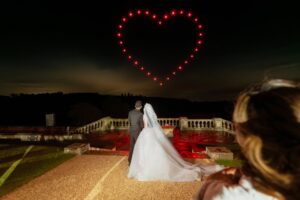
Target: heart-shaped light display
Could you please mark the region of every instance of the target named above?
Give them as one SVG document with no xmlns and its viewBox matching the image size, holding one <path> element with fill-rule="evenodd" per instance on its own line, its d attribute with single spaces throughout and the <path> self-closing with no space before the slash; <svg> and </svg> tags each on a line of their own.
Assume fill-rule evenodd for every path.
<svg viewBox="0 0 300 200">
<path fill-rule="evenodd" d="M 164 85 L 166 81 L 170 81 L 173 77 L 177 75 L 177 73 L 183 71 L 188 64 L 195 59 L 196 55 L 199 51 L 199 47 L 201 46 L 202 42 L 203 34 L 201 31 L 203 27 L 199 22 L 199 18 L 192 13 L 192 12 L 181 9 L 182 10 L 172 10 L 168 12 L 161 16 L 152 12 L 149 10 L 143 10 L 139 9 L 134 12 L 130 11 L 127 16 L 121 18 L 121 22 L 118 26 L 118 30 L 116 34 L 117 38 L 123 54 L 133 65 L 136 68 L 146 75 L 146 77 L 150 78 L 155 82 L 162 86 Z M 126 47 L 123 34 L 123 31 L 127 23 L 132 19 L 141 16 L 146 17 L 156 22 L 157 26 L 161 26 L 169 20 L 177 17 L 184 18 L 193 22 L 197 28 L 198 32 L 197 33 L 197 40 L 195 41 L 195 45 L 191 50 L 190 54 L 180 63 L 170 71 L 170 73 L 162 77 L 159 77 L 152 72 L 149 68 L 141 64 L 140 60 L 135 56 L 130 53 Z"/>
</svg>

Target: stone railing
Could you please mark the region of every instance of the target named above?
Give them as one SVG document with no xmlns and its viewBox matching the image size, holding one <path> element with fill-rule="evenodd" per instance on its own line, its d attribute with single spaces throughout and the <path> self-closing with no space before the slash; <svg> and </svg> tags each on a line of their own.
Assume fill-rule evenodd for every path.
<svg viewBox="0 0 300 200">
<path fill-rule="evenodd" d="M 190 130 L 207 130 L 224 132 L 234 134 L 234 129 L 232 121 L 225 120 L 221 118 L 203 119 L 189 119 L 185 117 L 181 117 L 179 118 L 159 118 L 158 120 L 161 126 L 170 126 L 179 127 L 181 131 Z M 83 126 L 79 127 L 72 132 L 76 133 L 87 134 L 94 132 L 102 132 L 114 130 L 126 130 L 129 128 L 129 124 L 128 119 L 122 119 L 107 117 L 101 119 Z"/>
<path fill-rule="evenodd" d="M 213 118 L 211 119 L 181 119 L 181 125 L 180 129 L 183 130 L 205 130 L 220 131 L 227 132 L 233 134 L 234 134 L 234 129 L 233 124 L 231 121 L 225 120 L 221 118 Z"/>
</svg>

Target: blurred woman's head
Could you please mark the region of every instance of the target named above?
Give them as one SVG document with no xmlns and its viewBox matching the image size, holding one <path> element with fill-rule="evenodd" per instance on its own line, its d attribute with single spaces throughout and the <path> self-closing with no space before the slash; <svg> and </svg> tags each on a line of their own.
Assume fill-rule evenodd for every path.
<svg viewBox="0 0 300 200">
<path fill-rule="evenodd" d="M 255 86 L 243 92 L 238 98 L 234 111 L 233 118 L 236 128 L 237 140 L 241 147 L 243 154 L 247 161 L 242 169 L 246 175 L 250 176 L 257 182 L 264 187 L 271 189 L 279 193 L 287 199 L 300 199 L 300 192 L 296 190 L 300 187 L 300 96 L 300 84 L 289 80 L 274 79 Z"/>
</svg>

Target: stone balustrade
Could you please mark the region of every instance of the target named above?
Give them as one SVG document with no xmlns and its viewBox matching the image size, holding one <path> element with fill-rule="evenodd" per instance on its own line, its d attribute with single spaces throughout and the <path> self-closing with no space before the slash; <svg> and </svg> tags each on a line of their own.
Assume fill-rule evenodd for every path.
<svg viewBox="0 0 300 200">
<path fill-rule="evenodd" d="M 161 126 L 170 126 L 179 127 L 181 131 L 194 130 L 207 130 L 225 132 L 230 134 L 234 134 L 234 129 L 232 121 L 225 120 L 221 118 L 203 119 L 189 119 L 185 117 L 181 117 L 179 118 L 159 118 L 158 120 Z M 102 132 L 116 130 L 126 130 L 129 128 L 129 124 L 128 119 L 113 118 L 109 117 L 105 117 L 96 121 L 80 127 L 74 130 L 75 133 L 88 134 L 94 132 Z"/>
</svg>

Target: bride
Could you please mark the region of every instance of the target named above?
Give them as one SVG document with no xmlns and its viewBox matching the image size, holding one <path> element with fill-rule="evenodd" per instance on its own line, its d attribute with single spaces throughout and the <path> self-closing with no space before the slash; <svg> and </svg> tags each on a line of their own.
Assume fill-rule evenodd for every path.
<svg viewBox="0 0 300 200">
<path fill-rule="evenodd" d="M 141 132 L 136 142 L 128 174 L 128 178 L 133 178 L 140 181 L 155 180 L 174 181 L 178 182 L 200 180 L 201 177 L 211 174 L 224 168 L 219 165 L 198 164 L 194 165 L 183 160 L 164 134 L 162 129 L 157 120 L 157 116 L 152 107 L 149 103 L 146 103 L 144 107 L 144 113 L 143 117 L 144 123 L 144 128 Z"/>
</svg>

